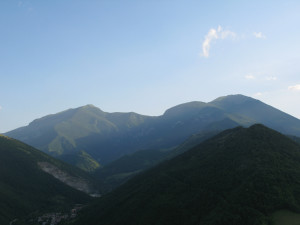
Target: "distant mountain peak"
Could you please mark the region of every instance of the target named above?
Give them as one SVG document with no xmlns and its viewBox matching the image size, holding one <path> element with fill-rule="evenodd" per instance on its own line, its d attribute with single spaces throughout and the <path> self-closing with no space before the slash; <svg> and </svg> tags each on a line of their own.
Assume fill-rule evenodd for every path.
<svg viewBox="0 0 300 225">
<path fill-rule="evenodd" d="M 83 106 L 82 106 L 78 108 L 77 107 L 77 111 L 92 112 L 103 116 L 107 113 L 105 112 L 99 108 L 95 106 L 92 104 L 88 104 Z"/>
<path fill-rule="evenodd" d="M 239 103 L 244 102 L 248 100 L 256 100 L 250 97 L 246 96 L 245 96 L 241 94 L 234 94 L 236 95 L 231 95 L 223 96 L 219 97 L 209 103 L 225 102 Z"/>
<path fill-rule="evenodd" d="M 84 108 L 98 108 L 92 104 L 88 104 L 84 106 L 82 107 Z"/>
<path fill-rule="evenodd" d="M 191 102 L 180 104 L 171 108 L 167 109 L 163 115 L 170 115 L 174 114 L 185 113 L 186 111 L 190 111 L 194 109 L 198 110 L 199 109 L 207 105 L 207 103 L 199 101 L 193 101 Z"/>
</svg>

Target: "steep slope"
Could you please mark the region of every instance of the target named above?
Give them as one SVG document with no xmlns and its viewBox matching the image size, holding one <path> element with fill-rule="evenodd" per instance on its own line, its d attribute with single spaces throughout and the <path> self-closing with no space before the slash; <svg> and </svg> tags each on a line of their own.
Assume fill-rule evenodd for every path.
<svg viewBox="0 0 300 225">
<path fill-rule="evenodd" d="M 108 193 L 138 174 L 139 173 L 150 168 L 167 159 L 171 151 L 155 150 L 142 150 L 131 154 L 123 156 L 120 158 L 108 164 L 101 168 L 94 171 L 94 176 L 99 180 L 100 192 L 102 194 Z"/>
<path fill-rule="evenodd" d="M 132 113 L 106 113 L 97 108 L 92 105 L 88 105 L 74 109 L 70 109 L 60 113 L 44 117 L 34 121 L 25 127 L 19 128 L 10 132 L 5 135 L 15 138 L 35 147 L 53 156 L 62 158 L 68 161 L 76 161 L 76 163 L 81 165 L 81 168 L 89 170 L 93 168 L 95 169 L 101 165 L 95 164 L 95 158 L 98 163 L 103 161 L 106 162 L 106 158 L 111 158 L 114 154 L 118 155 L 121 150 L 127 146 L 131 147 L 134 137 L 129 133 L 142 123 L 152 118 Z M 89 155 L 88 158 L 79 156 L 83 151 Z M 78 155 L 70 158 L 70 154 Z M 140 132 L 138 129 L 135 134 Z M 63 155 L 68 155 L 65 157 L 61 157 Z M 131 136 L 131 140 L 127 139 Z M 81 162 L 77 160 L 82 159 Z"/>
<path fill-rule="evenodd" d="M 191 102 L 179 105 L 169 109 L 163 115 L 155 117 L 145 116 L 134 113 L 107 113 L 91 105 L 65 111 L 57 114 L 44 117 L 34 121 L 25 127 L 17 129 L 7 133 L 6 135 L 25 142 L 53 156 L 58 157 L 78 165 L 82 168 L 90 171 L 107 164 L 127 154 L 146 149 L 167 149 L 174 148 L 192 135 L 211 130 L 224 130 L 238 125 L 247 126 L 256 123 L 261 123 L 286 134 L 300 136 L 300 120 L 263 103 L 257 100 L 241 95 L 234 95 L 219 98 L 209 103 L 199 102 Z M 87 153 L 84 158 L 81 152 Z"/>
<path fill-rule="evenodd" d="M 131 154 L 122 157 L 94 171 L 94 176 L 98 178 L 101 188 L 100 187 L 101 194 L 103 194 L 113 190 L 131 178 L 135 176 L 139 173 L 153 167 L 162 161 L 170 159 L 184 152 L 197 145 L 220 132 L 219 126 L 216 122 L 211 128 L 207 130 L 191 136 L 185 141 L 181 144 L 175 148 L 159 150 L 160 149 L 145 150 L 141 150 Z M 223 128 L 226 127 L 224 123 L 227 123 L 228 127 L 236 127 L 235 124 L 228 123 L 228 121 L 222 121 L 221 123 Z"/>
<path fill-rule="evenodd" d="M 103 197 L 96 203 L 83 212 L 82 216 L 75 224 L 104 224 L 108 225 L 123 224 L 150 224 L 186 224 L 217 225 L 238 224 L 250 225 L 257 224 L 271 224 L 272 214 L 278 210 L 283 209 L 300 213 L 300 146 L 289 138 L 275 131 L 261 125 L 254 125 L 249 128 L 237 128 L 225 131 L 177 157 L 171 160 L 167 161 L 148 171 L 135 177 L 114 191 Z"/>
<path fill-rule="evenodd" d="M 209 103 L 220 108 L 229 114 L 239 115 L 239 116 L 250 119 L 248 124 L 247 122 L 243 125 L 247 125 L 252 124 L 253 120 L 256 123 L 261 123 L 265 125 L 282 133 L 292 135 L 300 136 L 300 120 L 279 110 L 260 101 L 252 98 L 241 95 L 228 95 L 230 96 L 221 97 Z M 241 120 L 240 124 L 244 124 Z"/>
<path fill-rule="evenodd" d="M 85 203 L 89 201 L 90 197 L 81 191 L 92 193 L 93 186 L 88 175 L 77 169 L 63 163 L 27 145 L 13 139 L 4 136 L 0 136 L 0 224 L 7 224 L 16 218 L 20 219 L 34 212 L 36 214 L 49 211 L 54 209 L 57 210 L 72 206 L 77 203 Z"/>
<path fill-rule="evenodd" d="M 73 152 L 69 154 L 64 154 L 57 157 L 61 160 L 77 167 L 83 170 L 88 172 L 92 172 L 96 170 L 97 169 L 101 168 L 101 165 L 87 153 L 84 151 L 79 151 L 76 153 L 77 152 Z"/>
<path fill-rule="evenodd" d="M 300 137 L 294 136 L 289 136 L 291 139 L 300 144 Z"/>
</svg>

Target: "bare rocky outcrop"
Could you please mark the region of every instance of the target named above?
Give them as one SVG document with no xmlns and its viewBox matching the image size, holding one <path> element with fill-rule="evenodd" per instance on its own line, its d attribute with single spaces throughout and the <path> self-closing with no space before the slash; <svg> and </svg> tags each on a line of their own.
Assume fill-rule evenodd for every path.
<svg viewBox="0 0 300 225">
<path fill-rule="evenodd" d="M 93 189 L 89 183 L 85 179 L 78 177 L 73 176 L 66 172 L 60 169 L 52 164 L 48 162 L 38 162 L 39 167 L 45 172 L 51 175 L 62 182 L 73 188 L 86 193 L 92 196 L 95 195 Z"/>
</svg>

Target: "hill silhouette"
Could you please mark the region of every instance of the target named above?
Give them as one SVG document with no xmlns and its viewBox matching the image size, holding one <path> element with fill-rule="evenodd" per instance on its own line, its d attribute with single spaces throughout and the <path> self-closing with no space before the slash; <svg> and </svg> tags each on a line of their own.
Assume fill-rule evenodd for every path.
<svg viewBox="0 0 300 225">
<path fill-rule="evenodd" d="M 272 214 L 283 209 L 292 212 L 300 212 L 300 146 L 289 138 L 262 125 L 254 125 L 249 128 L 239 127 L 225 131 L 180 155 L 157 166 L 135 177 L 112 192 L 104 196 L 84 211 L 80 219 L 76 224 L 108 224 L 112 225 L 121 224 L 150 224 L 195 224 L 208 225 L 243 224 L 247 225 L 260 224 L 272 224 Z"/>
<path fill-rule="evenodd" d="M 92 182 L 88 175 L 78 169 L 65 164 L 25 144 L 13 139 L 0 135 L 0 220 L 0 224 L 6 224 L 15 219 L 19 219 L 19 224 L 24 224 L 20 222 L 21 220 L 33 213 L 36 215 L 53 210 L 62 210 L 72 206 L 77 203 L 86 203 L 91 200 L 88 195 L 71 187 L 68 182 L 63 182 L 56 178 L 51 174 L 44 171 L 41 165 L 53 166 L 56 170 L 68 175 L 68 177 L 76 181 L 80 180 L 87 183 Z"/>
</svg>

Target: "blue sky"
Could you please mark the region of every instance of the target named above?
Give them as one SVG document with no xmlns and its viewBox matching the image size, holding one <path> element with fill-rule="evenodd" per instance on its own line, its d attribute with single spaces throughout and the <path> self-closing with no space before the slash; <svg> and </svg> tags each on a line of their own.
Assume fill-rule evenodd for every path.
<svg viewBox="0 0 300 225">
<path fill-rule="evenodd" d="M 160 115 L 168 108 L 181 103 L 197 100 L 207 102 L 221 96 L 238 93 L 259 99 L 296 117 L 300 118 L 300 1 L 204 1 L 174 0 L 52 0 L 2 0 L 0 4 L 0 133 L 25 125 L 39 117 L 88 104 L 92 104 L 108 112 L 126 112 L 131 111 L 148 115 Z"/>
</svg>

